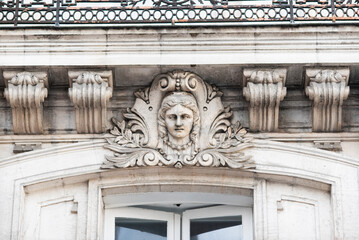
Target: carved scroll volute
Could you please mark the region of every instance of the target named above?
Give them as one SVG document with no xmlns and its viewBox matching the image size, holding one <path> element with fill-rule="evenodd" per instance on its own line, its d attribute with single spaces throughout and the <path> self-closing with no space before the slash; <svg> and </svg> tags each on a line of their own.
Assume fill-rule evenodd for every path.
<svg viewBox="0 0 359 240">
<path fill-rule="evenodd" d="M 348 86 L 349 72 L 349 68 L 343 68 L 339 69 L 306 69 L 306 94 L 313 102 L 312 119 L 313 123 L 312 130 L 320 132 L 322 131 L 331 132 L 341 130 L 342 122 L 342 109 L 343 101 L 347 99 L 350 91 Z"/>
<path fill-rule="evenodd" d="M 278 130 L 279 107 L 280 103 L 286 95 L 285 80 L 286 82 L 286 69 L 245 69 L 243 73 L 243 94 L 247 101 L 249 101 L 249 113 L 250 131 L 264 131 L 268 132 Z"/>
<path fill-rule="evenodd" d="M 12 109 L 13 127 L 14 134 L 43 134 L 43 104 L 48 92 L 47 87 L 48 85 L 47 72 L 24 72 L 4 71 L 3 75 L 7 86 L 4 92 L 5 97 L 10 104 Z"/>
<path fill-rule="evenodd" d="M 71 100 L 75 107 L 76 117 L 76 127 L 78 133 L 103 133 L 106 129 L 106 109 L 107 103 L 112 96 L 113 89 L 112 86 L 112 72 L 110 71 L 95 72 L 81 71 L 69 71 L 68 73 L 70 82 L 69 95 Z"/>
</svg>

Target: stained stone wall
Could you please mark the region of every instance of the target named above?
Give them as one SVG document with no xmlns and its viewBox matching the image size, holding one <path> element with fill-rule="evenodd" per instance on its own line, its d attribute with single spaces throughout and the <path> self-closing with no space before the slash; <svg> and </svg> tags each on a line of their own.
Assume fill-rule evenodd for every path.
<svg viewBox="0 0 359 240">
<path fill-rule="evenodd" d="M 120 116 L 123 111 L 128 107 L 133 105 L 135 99 L 133 92 L 141 88 L 148 86 L 155 76 L 159 74 L 179 69 L 196 73 L 208 82 L 219 87 L 224 94 L 222 99 L 225 105 L 231 106 L 234 112 L 235 119 L 240 121 L 244 127 L 249 127 L 249 119 L 248 102 L 243 95 L 243 69 L 254 67 L 255 65 L 191 65 L 164 66 L 129 66 L 107 67 L 102 68 L 113 72 L 114 82 L 112 97 L 109 101 L 107 108 L 107 130 L 112 116 Z M 67 133 L 76 133 L 75 117 L 75 113 L 73 105 L 68 95 L 68 90 L 70 87 L 68 76 L 68 71 L 73 71 L 77 69 L 83 69 L 86 67 L 80 66 L 75 68 L 50 67 L 37 69 L 48 73 L 49 84 L 48 95 L 44 102 L 44 132 L 48 134 Z M 301 66 L 285 65 L 281 64 L 279 66 L 288 69 L 286 82 L 287 94 L 281 102 L 279 107 L 280 109 L 278 119 L 279 123 L 277 132 L 312 132 L 312 102 L 305 93 L 305 72 L 306 66 Z M 350 91 L 348 98 L 343 103 L 343 115 L 342 132 L 357 132 L 359 128 L 359 114 L 357 106 L 358 102 L 357 97 L 359 90 L 359 65 L 353 65 L 349 67 L 350 71 L 348 84 Z M 0 131 L 5 135 L 13 133 L 11 122 L 10 106 L 3 95 L 0 101 L 2 108 Z M 262 68 L 277 69 L 279 65 L 263 65 Z M 97 70 L 100 68 L 87 67 L 87 70 Z M 4 81 L 2 81 L 3 89 L 5 88 Z M 8 69 L 4 67 L 3 70 Z"/>
<path fill-rule="evenodd" d="M 131 205 L 126 199 L 139 195 L 160 197 L 170 193 L 211 193 L 218 197 L 216 204 L 225 204 L 228 195 L 249 199 L 249 203 L 239 201 L 231 204 L 249 207 L 253 210 L 254 239 L 359 239 L 357 224 L 359 216 L 359 68 L 358 27 L 350 25 L 316 26 L 303 26 L 163 28 L 19 29 L 0 29 L 0 192 L 0 239 L 103 239 L 104 230 L 105 209 Z M 208 83 L 217 86 L 223 94 L 221 99 L 224 106 L 230 106 L 233 113 L 231 124 L 239 121 L 248 132 L 245 136 L 253 140 L 238 147 L 238 151 L 245 156 L 250 156 L 256 166 L 248 169 L 233 169 L 227 166 L 212 167 L 184 165 L 180 170 L 170 166 L 140 166 L 123 169 L 103 169 L 106 156 L 113 156 L 113 152 L 105 147 L 112 135 L 113 119 L 124 120 L 123 113 L 135 104 L 137 90 L 149 87 L 156 76 L 175 70 L 192 72 Z M 93 100 L 94 104 L 80 100 L 85 95 Z M 46 92 L 40 100 L 36 89 Z M 266 114 L 257 117 L 252 110 Z M 20 125 L 14 125 L 14 115 Z M 21 92 L 30 96 L 23 98 Z M 297 219 L 303 219 L 299 226 Z"/>
</svg>

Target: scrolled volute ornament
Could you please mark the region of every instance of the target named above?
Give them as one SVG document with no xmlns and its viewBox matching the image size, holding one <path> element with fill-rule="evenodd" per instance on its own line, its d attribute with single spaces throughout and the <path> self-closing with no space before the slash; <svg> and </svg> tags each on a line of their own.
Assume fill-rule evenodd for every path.
<svg viewBox="0 0 359 240">
<path fill-rule="evenodd" d="M 114 137 L 107 139 L 108 144 L 104 147 L 114 152 L 114 156 L 107 156 L 102 168 L 120 168 L 148 166 L 169 166 L 180 168 L 187 166 L 212 167 L 224 167 L 244 169 L 248 169 L 256 167 L 250 157 L 244 154 L 243 150 L 249 146 L 250 139 L 246 137 L 246 131 L 238 122 L 231 124 L 232 112 L 229 107 L 224 108 L 220 98 L 222 94 L 216 86 L 206 83 L 197 74 L 177 70 L 169 73 L 159 75 L 155 78 L 150 87 L 146 89 L 145 94 L 135 93 L 136 99 L 134 106 L 124 114 L 124 120 L 120 121 L 112 119 L 114 126 L 110 133 Z"/>
</svg>

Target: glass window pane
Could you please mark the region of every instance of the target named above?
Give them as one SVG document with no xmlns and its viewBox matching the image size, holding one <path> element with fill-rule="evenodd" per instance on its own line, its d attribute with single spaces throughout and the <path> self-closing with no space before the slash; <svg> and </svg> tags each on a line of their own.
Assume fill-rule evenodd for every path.
<svg viewBox="0 0 359 240">
<path fill-rule="evenodd" d="M 167 240 L 167 221 L 149 220 L 141 219 L 123 218 L 116 218 L 115 223 L 115 240 Z"/>
<path fill-rule="evenodd" d="M 190 239 L 193 240 L 219 240 L 217 239 L 226 240 L 242 240 L 242 216 L 229 216 L 227 217 L 206 218 L 200 219 L 194 219 L 190 221 Z"/>
</svg>

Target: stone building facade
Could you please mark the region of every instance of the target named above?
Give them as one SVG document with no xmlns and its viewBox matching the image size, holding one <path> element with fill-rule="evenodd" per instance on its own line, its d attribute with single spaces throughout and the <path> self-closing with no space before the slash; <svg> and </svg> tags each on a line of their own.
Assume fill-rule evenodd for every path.
<svg viewBox="0 0 359 240">
<path fill-rule="evenodd" d="M 250 25 L 159 27 L 68 26 L 64 27 L 4 27 L 0 29 L 0 133 L 0 239 L 48 240 L 55 239 L 130 239 L 122 229 L 133 229 L 163 237 L 153 239 L 233 239 L 225 236 L 237 234 L 235 239 L 359 239 L 359 27 L 351 23 L 315 25 Z M 145 228 L 159 222 L 165 224 L 164 231 Z M 203 233 L 222 229 L 221 238 L 215 235 L 198 236 Z M 225 226 L 239 227 L 229 231 Z"/>
</svg>

